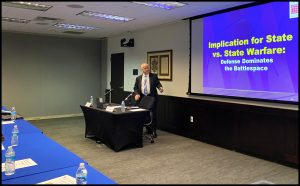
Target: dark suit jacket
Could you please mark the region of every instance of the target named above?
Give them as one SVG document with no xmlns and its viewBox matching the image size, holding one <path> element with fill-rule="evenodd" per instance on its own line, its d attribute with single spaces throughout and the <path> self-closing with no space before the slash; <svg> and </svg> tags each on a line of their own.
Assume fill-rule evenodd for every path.
<svg viewBox="0 0 300 186">
<path fill-rule="evenodd" d="M 156 87 L 157 88 L 163 87 L 162 86 L 156 74 L 150 73 L 149 72 L 150 94 L 147 95 L 150 96 L 156 97 L 158 96 L 157 91 Z M 137 77 L 135 82 L 134 89 L 135 94 L 138 94 L 142 96 L 143 95 L 142 92 L 141 88 L 142 86 L 142 76 L 144 75 L 141 75 Z"/>
</svg>

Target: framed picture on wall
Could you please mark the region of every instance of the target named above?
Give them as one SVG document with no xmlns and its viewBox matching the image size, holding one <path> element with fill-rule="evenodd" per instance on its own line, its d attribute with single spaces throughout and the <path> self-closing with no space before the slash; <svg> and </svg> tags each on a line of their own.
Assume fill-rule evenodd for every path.
<svg viewBox="0 0 300 186">
<path fill-rule="evenodd" d="M 163 51 L 155 51 L 147 52 L 147 63 L 148 63 L 150 68 L 150 72 L 153 73 L 157 74 L 157 75 L 160 80 L 166 80 L 171 81 L 172 79 L 172 50 L 165 50 Z"/>
</svg>

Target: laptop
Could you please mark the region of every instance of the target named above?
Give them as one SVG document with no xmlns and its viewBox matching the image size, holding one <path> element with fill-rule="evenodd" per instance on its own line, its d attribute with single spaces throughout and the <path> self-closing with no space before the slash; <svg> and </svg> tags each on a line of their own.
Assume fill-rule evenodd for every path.
<svg viewBox="0 0 300 186">
<path fill-rule="evenodd" d="M 96 100 L 96 104 L 97 108 L 104 109 L 106 108 L 106 106 L 101 97 L 97 97 Z"/>
</svg>

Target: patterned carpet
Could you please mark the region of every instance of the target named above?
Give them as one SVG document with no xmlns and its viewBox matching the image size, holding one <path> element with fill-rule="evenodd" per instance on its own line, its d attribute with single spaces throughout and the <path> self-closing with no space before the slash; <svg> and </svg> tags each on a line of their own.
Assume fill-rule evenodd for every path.
<svg viewBox="0 0 300 186">
<path fill-rule="evenodd" d="M 115 152 L 103 144 L 98 144 L 92 139 L 84 138 L 85 124 L 84 117 L 73 117 L 75 118 L 51 119 L 47 120 L 29 121 L 39 128 L 48 136 L 56 141 L 85 160 L 92 166 L 118 183 L 123 184 L 273 184 L 298 184 L 298 169 L 289 167 L 265 160 L 232 151 L 187 138 L 163 131 L 158 130 L 158 136 L 153 144 L 145 140 L 143 148 L 136 148 Z"/>
</svg>

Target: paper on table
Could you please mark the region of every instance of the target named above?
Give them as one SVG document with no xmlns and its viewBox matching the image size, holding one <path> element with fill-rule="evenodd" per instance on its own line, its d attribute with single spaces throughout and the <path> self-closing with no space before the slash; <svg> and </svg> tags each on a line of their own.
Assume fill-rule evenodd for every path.
<svg viewBox="0 0 300 186">
<path fill-rule="evenodd" d="M 92 104 L 90 102 L 86 102 L 85 106 L 88 107 L 90 107 Z"/>
<path fill-rule="evenodd" d="M 119 106 L 109 106 L 107 107 L 117 108 L 121 108 L 120 104 Z"/>
<path fill-rule="evenodd" d="M 106 107 L 106 111 L 111 112 L 113 112 L 114 108 L 112 107 L 108 107 L 110 106 Z"/>
<path fill-rule="evenodd" d="M 133 109 L 129 110 L 134 112 L 137 111 L 146 111 L 146 109 L 139 108 L 137 109 Z"/>
<path fill-rule="evenodd" d="M 12 124 L 16 122 L 12 121 L 2 121 L 2 125 L 8 124 Z"/>
<path fill-rule="evenodd" d="M 68 175 L 65 175 L 52 179 L 42 182 L 36 184 L 76 184 L 76 180 L 75 178 Z"/>
<path fill-rule="evenodd" d="M 11 111 L 3 110 L 0 111 L 3 113 L 11 113 Z"/>
<path fill-rule="evenodd" d="M 15 169 L 25 168 L 28 167 L 37 165 L 38 164 L 31 159 L 32 158 L 26 158 L 28 159 L 19 160 L 15 161 Z M 2 163 L 2 169 L 1 169 L 3 173 L 5 170 L 5 163 Z"/>
<path fill-rule="evenodd" d="M 107 106 L 106 109 L 106 111 L 111 112 L 113 112 L 115 108 L 121 108 L 121 106 Z"/>
</svg>

